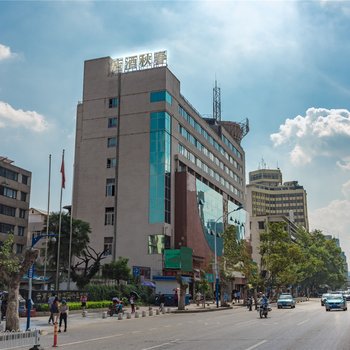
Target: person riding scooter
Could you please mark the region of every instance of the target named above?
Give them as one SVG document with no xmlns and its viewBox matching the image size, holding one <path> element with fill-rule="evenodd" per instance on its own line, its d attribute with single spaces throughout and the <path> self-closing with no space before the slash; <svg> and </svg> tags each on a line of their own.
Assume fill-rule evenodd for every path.
<svg viewBox="0 0 350 350">
<path fill-rule="evenodd" d="M 259 310 L 258 308 L 259 314 L 261 319 L 264 316 L 266 319 L 268 314 L 269 309 L 268 304 L 269 306 L 269 301 L 265 294 L 263 294 L 259 301 L 260 308 L 259 306 Z"/>
<path fill-rule="evenodd" d="M 109 315 L 112 316 L 115 314 L 123 313 L 123 304 L 118 297 L 114 297 L 112 300 L 112 304 L 109 307 Z"/>
</svg>

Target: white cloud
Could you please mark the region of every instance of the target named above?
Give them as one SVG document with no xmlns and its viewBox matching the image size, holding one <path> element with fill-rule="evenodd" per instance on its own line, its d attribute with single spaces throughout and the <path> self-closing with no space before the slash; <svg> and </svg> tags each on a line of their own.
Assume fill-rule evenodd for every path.
<svg viewBox="0 0 350 350">
<path fill-rule="evenodd" d="M 24 111 L 20 109 L 17 110 L 15 109 L 7 103 L 0 101 L 0 128 L 9 127 L 21 127 L 37 132 L 41 132 L 45 131 L 48 127 L 45 117 L 41 115 L 34 111 Z"/>
<path fill-rule="evenodd" d="M 0 44 L 0 61 L 3 60 L 8 59 L 14 56 L 14 54 L 12 53 L 10 48 L 4 45 Z"/>
<path fill-rule="evenodd" d="M 280 126 L 278 133 L 271 134 L 270 137 L 275 147 L 285 144 L 291 145 L 293 149 L 290 153 L 290 158 L 293 164 L 297 165 L 309 163 L 317 156 L 335 156 L 341 159 L 337 164 L 339 167 L 346 168 L 350 167 L 349 162 L 350 126 L 350 111 L 343 109 L 308 108 L 304 117 L 299 115 L 292 119 L 286 119 L 285 123 Z"/>
<path fill-rule="evenodd" d="M 350 181 L 343 185 L 343 193 L 344 191 L 344 185 L 347 192 L 347 199 L 339 200 L 334 200 L 330 202 L 328 206 L 314 210 L 309 213 L 310 229 L 318 229 L 322 230 L 324 234 L 330 234 L 337 238 L 339 237 L 342 250 L 346 253 L 347 257 L 350 257 L 350 238 L 349 234 L 350 220 L 349 211 L 350 213 Z"/>
<path fill-rule="evenodd" d="M 342 192 L 345 198 L 350 201 L 350 180 L 348 181 L 342 185 Z"/>
</svg>

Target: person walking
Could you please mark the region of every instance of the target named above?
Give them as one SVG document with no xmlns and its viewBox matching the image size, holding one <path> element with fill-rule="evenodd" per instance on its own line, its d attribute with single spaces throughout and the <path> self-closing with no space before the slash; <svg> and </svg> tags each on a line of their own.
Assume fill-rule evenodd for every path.
<svg viewBox="0 0 350 350">
<path fill-rule="evenodd" d="M 59 328 L 58 332 L 61 332 L 62 320 L 64 324 L 64 332 L 68 331 L 67 330 L 67 320 L 69 308 L 66 302 L 67 301 L 63 299 L 61 304 L 59 307 Z"/>
<path fill-rule="evenodd" d="M 53 324 L 57 323 L 59 315 L 59 308 L 58 297 L 55 297 L 55 298 L 51 306 L 50 311 L 50 312 L 52 315 Z"/>
<path fill-rule="evenodd" d="M 159 309 L 162 313 L 165 305 L 165 295 L 163 294 L 161 294 L 159 298 Z"/>
<path fill-rule="evenodd" d="M 55 293 L 54 293 L 49 297 L 48 302 L 48 307 L 50 314 L 49 321 L 48 319 L 48 324 L 54 324 L 53 312 L 52 314 L 51 310 L 51 307 L 55 299 Z"/>
<path fill-rule="evenodd" d="M 87 313 L 86 311 L 87 303 L 87 295 L 83 294 L 80 298 L 81 305 L 82 311 L 82 316 L 85 317 L 86 317 Z"/>
<path fill-rule="evenodd" d="M 129 299 L 131 307 L 131 312 L 132 314 L 135 313 L 135 298 L 134 294 L 131 294 Z"/>
</svg>

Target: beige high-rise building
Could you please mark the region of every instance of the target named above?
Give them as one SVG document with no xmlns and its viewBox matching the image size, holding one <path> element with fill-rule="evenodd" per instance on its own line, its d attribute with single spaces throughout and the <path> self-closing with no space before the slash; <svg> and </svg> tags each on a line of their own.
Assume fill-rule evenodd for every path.
<svg viewBox="0 0 350 350">
<path fill-rule="evenodd" d="M 147 67 L 141 65 L 147 62 L 136 56 L 125 60 L 125 70 L 120 64 L 124 62 L 107 57 L 85 61 L 84 69 L 83 101 L 77 105 L 77 116 L 73 202 L 73 217 L 89 222 L 92 230 L 91 245 L 98 251 L 104 251 L 108 258 L 104 261 L 116 260 L 120 256 L 128 258 L 134 275 L 149 279 L 163 274 L 163 249 L 188 247 L 193 249 L 193 267 L 199 268 L 209 264 L 213 257 L 214 245 L 213 231 L 219 234 L 227 223 L 229 212 L 239 227 L 240 236 L 244 236 L 245 210 L 232 211 L 245 203 L 245 154 L 239 142 L 245 134 L 244 125 L 211 118 L 204 119 L 180 92 L 180 82 L 164 63 L 159 65 L 159 57 L 154 54 L 154 64 Z M 222 238 L 217 236 L 217 253 L 221 256 Z"/>
<path fill-rule="evenodd" d="M 302 185 L 299 185 L 298 181 L 289 181 L 283 183 L 281 169 L 259 169 L 249 173 L 249 183 L 247 186 L 247 209 L 251 216 L 282 215 L 288 217 L 290 221 L 307 229 L 309 228 L 307 206 L 307 196 L 306 191 Z"/>
<path fill-rule="evenodd" d="M 9 233 L 14 233 L 15 252 L 21 254 L 30 243 L 30 239 L 28 236 L 28 213 L 30 197 L 31 176 L 31 172 L 13 165 L 14 162 L 6 157 L 0 157 L 0 241 L 4 241 L 8 236 Z"/>
</svg>

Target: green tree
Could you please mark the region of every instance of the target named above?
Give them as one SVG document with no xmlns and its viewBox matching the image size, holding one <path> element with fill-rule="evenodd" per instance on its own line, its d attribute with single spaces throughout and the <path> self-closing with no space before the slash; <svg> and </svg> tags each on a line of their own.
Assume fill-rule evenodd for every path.
<svg viewBox="0 0 350 350">
<path fill-rule="evenodd" d="M 19 305 L 19 289 L 20 281 L 23 275 L 26 274 L 29 268 L 35 261 L 38 255 L 38 250 L 29 249 L 25 251 L 24 256 L 18 256 L 13 251 L 13 234 L 10 234 L 6 240 L 5 240 L 0 248 L 0 280 L 8 287 L 8 293 L 6 317 L 6 330 L 10 331 L 19 329 L 19 317 L 18 313 Z"/>
<path fill-rule="evenodd" d="M 104 252 L 97 253 L 94 249 L 88 246 L 81 254 L 81 256 L 77 257 L 78 262 L 73 266 L 71 266 L 71 275 L 72 279 L 77 285 L 79 289 L 83 289 L 99 271 L 101 265 L 101 261 L 105 258 Z"/>
<path fill-rule="evenodd" d="M 131 271 L 129 267 L 128 268 L 128 263 L 129 259 L 121 257 L 119 257 L 119 259 L 108 264 L 103 265 L 102 270 L 102 277 L 107 279 L 116 280 L 119 287 L 120 281 L 120 280 L 124 280 L 126 281 L 130 279 L 131 277 Z"/>
<path fill-rule="evenodd" d="M 231 225 L 223 232 L 224 245 L 223 258 L 221 264 L 221 274 L 223 280 L 232 278 L 232 274 L 234 271 L 238 271 L 242 273 L 245 277 L 248 284 L 252 285 L 253 289 L 261 285 L 262 281 L 259 273 L 257 264 L 252 260 L 251 255 L 249 244 L 246 240 L 237 238 L 237 230 L 236 226 Z"/>
<path fill-rule="evenodd" d="M 267 271 L 268 275 L 267 281 L 268 285 L 277 287 L 277 292 L 283 286 L 287 286 L 298 283 L 302 277 L 300 273 L 300 263 L 304 258 L 303 252 L 297 244 L 292 241 L 284 223 L 269 223 L 264 231 L 260 236 L 261 269 Z"/>
<path fill-rule="evenodd" d="M 343 287 L 346 282 L 344 263 L 344 259 L 341 253 L 341 249 L 337 245 L 335 239 L 327 239 L 320 230 L 316 230 L 310 233 L 304 229 L 300 229 L 298 232 L 298 236 L 297 243 L 303 251 L 305 258 L 300 266 L 300 270 L 303 276 L 301 284 L 304 288 L 316 291 L 320 287 L 325 285 L 332 289 L 337 289 Z"/>
<path fill-rule="evenodd" d="M 86 249 L 89 243 L 89 235 L 91 231 L 89 223 L 80 220 L 74 219 L 72 221 L 72 244 L 71 248 L 72 256 L 80 257 Z M 69 213 L 62 213 L 61 220 L 60 254 L 60 266 L 63 266 L 64 270 L 68 270 L 69 256 L 70 228 L 71 217 Z M 58 240 L 57 238 L 54 242 L 49 240 L 48 247 L 48 255 L 51 267 L 56 267 L 57 262 Z M 59 230 L 59 221 L 60 213 L 51 213 L 49 223 L 49 232 L 58 234 Z"/>
</svg>

